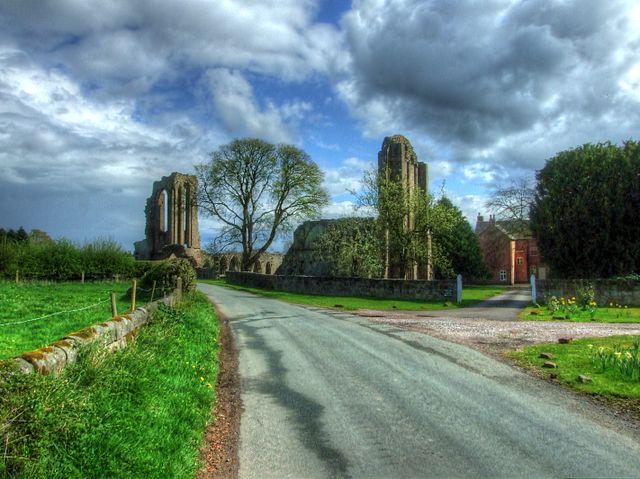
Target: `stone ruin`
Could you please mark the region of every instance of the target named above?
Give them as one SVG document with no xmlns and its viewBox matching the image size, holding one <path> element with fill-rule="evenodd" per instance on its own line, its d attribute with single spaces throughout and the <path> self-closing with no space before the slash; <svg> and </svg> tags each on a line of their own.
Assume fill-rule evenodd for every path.
<svg viewBox="0 0 640 479">
<path fill-rule="evenodd" d="M 418 161 L 417 156 L 409 140 L 401 134 L 384 138 L 378 157 L 378 169 L 380 173 L 385 172 L 392 181 L 400 182 L 404 189 L 409 195 L 420 194 L 426 195 L 428 191 L 428 167 L 426 163 Z M 413 264 L 411 268 L 403 273 L 399 252 L 390 249 L 388 243 L 388 231 L 385 240 L 387 244 L 385 254 L 385 278 L 422 279 L 433 280 L 433 269 L 431 249 L 431 236 L 429 233 L 424 239 L 429 251 L 429 257 L 427 261 Z M 412 214 L 405 216 L 404 229 L 413 231 L 416 225 Z"/>
<path fill-rule="evenodd" d="M 332 223 L 339 220 L 322 219 L 314 221 L 308 221 L 299 226 L 294 233 L 293 243 L 286 254 L 277 274 L 290 275 L 334 276 L 330 258 L 323 259 L 319 252 L 318 239 Z M 409 194 L 427 194 L 428 174 L 427 163 L 418 161 L 417 156 L 409 140 L 401 134 L 384 138 L 378 157 L 378 164 L 379 172 L 387 172 L 391 180 L 400 182 Z M 399 253 L 390 249 L 388 242 L 385 238 L 384 278 L 391 279 L 410 279 L 433 280 L 432 254 L 427 261 L 414 264 L 409 270 L 404 272 L 400 264 Z M 414 219 L 408 216 L 405 220 L 405 228 L 414 229 Z M 431 252 L 431 237 L 428 233 L 424 240 Z M 358 221 L 373 221 L 369 218 L 357 218 Z"/>
<path fill-rule="evenodd" d="M 174 172 L 158 181 L 154 182 L 151 196 L 147 200 L 145 208 L 146 222 L 145 232 L 146 238 L 134 244 L 136 259 L 156 260 L 177 257 L 188 258 L 195 266 L 199 266 L 202 261 L 197 209 L 197 177 Z"/>
</svg>

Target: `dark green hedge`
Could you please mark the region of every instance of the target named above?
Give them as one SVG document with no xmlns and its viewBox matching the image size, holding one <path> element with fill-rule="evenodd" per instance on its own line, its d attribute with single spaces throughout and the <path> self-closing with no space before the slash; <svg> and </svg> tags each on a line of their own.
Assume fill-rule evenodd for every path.
<svg viewBox="0 0 640 479">
<path fill-rule="evenodd" d="M 151 268 L 152 263 L 145 261 L 136 261 L 132 255 L 121 248 L 119 244 L 111 240 L 97 240 L 80 247 L 66 239 L 54 241 L 32 241 L 14 242 L 8 241 L 0 242 L 0 277 L 14 278 L 18 270 L 21 278 L 30 279 L 57 280 L 70 280 L 80 278 L 83 271 L 87 280 L 98 279 L 109 279 L 116 276 L 125 277 L 140 277 Z"/>
</svg>

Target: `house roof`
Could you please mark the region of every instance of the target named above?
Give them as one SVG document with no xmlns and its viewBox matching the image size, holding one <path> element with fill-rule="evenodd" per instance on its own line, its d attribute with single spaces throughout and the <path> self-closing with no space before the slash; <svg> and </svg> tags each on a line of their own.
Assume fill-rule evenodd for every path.
<svg viewBox="0 0 640 479">
<path fill-rule="evenodd" d="M 479 235 L 492 225 L 498 230 L 513 240 L 526 239 L 532 239 L 533 237 L 530 227 L 530 223 L 529 220 L 492 220 L 488 221 L 478 221 L 476 225 L 476 234 Z"/>
</svg>

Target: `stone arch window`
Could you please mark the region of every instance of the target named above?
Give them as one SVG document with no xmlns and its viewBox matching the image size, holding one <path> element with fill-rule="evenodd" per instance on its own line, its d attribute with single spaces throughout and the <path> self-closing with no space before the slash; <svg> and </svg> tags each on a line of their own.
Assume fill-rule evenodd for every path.
<svg viewBox="0 0 640 479">
<path fill-rule="evenodd" d="M 228 265 L 226 257 L 222 256 L 219 261 L 219 272 L 223 273 L 228 270 Z"/>
<path fill-rule="evenodd" d="M 271 275 L 272 273 L 272 266 L 271 262 L 267 262 L 265 268 L 265 274 Z"/>
<path fill-rule="evenodd" d="M 166 190 L 162 189 L 157 196 L 157 200 L 158 216 L 157 214 L 158 222 L 158 231 L 165 233 L 168 231 L 168 223 L 169 213 L 168 209 L 169 207 L 168 194 Z"/>
<path fill-rule="evenodd" d="M 253 272 L 256 273 L 262 273 L 262 266 L 259 260 L 256 260 L 253 267 Z"/>
<path fill-rule="evenodd" d="M 235 256 L 233 256 L 230 262 L 229 269 L 231 271 L 239 271 L 240 267 L 238 258 Z"/>
</svg>

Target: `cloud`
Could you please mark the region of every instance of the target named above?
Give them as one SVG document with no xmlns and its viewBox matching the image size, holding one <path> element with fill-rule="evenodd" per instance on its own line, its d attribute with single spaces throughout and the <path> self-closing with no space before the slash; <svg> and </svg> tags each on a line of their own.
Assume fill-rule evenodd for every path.
<svg viewBox="0 0 640 479">
<path fill-rule="evenodd" d="M 217 139 L 215 132 L 202 130 L 184 115 L 173 115 L 170 123 L 151 125 L 134 120 L 135 102 L 129 99 L 105 102 L 85 94 L 77 82 L 58 70 L 42 68 L 21 52 L 0 48 L 0 188 L 0 213 L 5 227 L 42 228 L 56 236 L 84 238 L 117 234 L 125 246 L 144 234 L 144 200 L 151 191 L 151 182 L 175 170 L 190 171 L 195 160 L 206 158 L 207 144 Z"/>
<path fill-rule="evenodd" d="M 25 0 L 18 2 L 4 2 L 0 7 L 0 35 L 21 47 L 40 54 L 51 62 L 64 64 L 75 76 L 90 84 L 120 86 L 145 76 L 149 85 L 167 75 L 174 75 L 179 68 L 198 66 L 202 68 L 219 67 L 248 70 L 298 81 L 313 72 L 323 72 L 329 69 L 339 45 L 339 35 L 335 27 L 312 21 L 318 9 L 317 0 L 265 0 L 260 2 L 183 0 L 179 3 L 155 0 L 114 0 L 96 7 L 93 3 L 81 3 L 71 0 L 59 0 L 51 5 L 34 0 Z"/>
<path fill-rule="evenodd" d="M 336 197 L 349 194 L 352 192 L 359 192 L 363 186 L 363 176 L 365 171 L 374 168 L 373 162 L 366 161 L 355 157 L 351 157 L 344 160 L 341 165 L 337 167 L 324 167 L 325 177 L 324 185 L 328 190 L 330 195 Z"/>
<path fill-rule="evenodd" d="M 259 106 L 251 85 L 239 72 L 225 69 L 212 69 L 206 75 L 208 81 L 213 105 L 225 128 L 231 135 L 252 136 L 258 137 L 275 142 L 291 142 L 293 136 L 288 125 L 285 124 L 285 118 L 294 121 L 300 118 L 303 111 L 310 109 L 310 105 L 306 103 L 287 103 L 280 108 L 271 102 L 267 102 L 263 109 Z"/>
<path fill-rule="evenodd" d="M 445 2 L 433 0 L 358 0 L 342 22 L 350 57 L 337 87 L 338 93 L 361 120 L 367 134 L 380 137 L 392 130 L 405 132 L 411 136 L 427 136 L 442 148 L 450 151 L 452 160 L 461 163 L 482 161 L 497 164 L 540 167 L 543 160 L 559 151 L 588 141 L 621 140 L 636 134 L 640 116 L 639 99 L 637 91 L 640 31 L 634 20 L 640 16 L 635 1 L 566 1 L 532 0 L 525 2 L 506 0 Z"/>
</svg>

